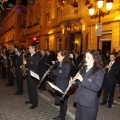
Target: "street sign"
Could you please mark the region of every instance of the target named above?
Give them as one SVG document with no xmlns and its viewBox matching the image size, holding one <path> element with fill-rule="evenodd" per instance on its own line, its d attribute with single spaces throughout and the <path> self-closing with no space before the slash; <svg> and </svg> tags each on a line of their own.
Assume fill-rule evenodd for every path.
<svg viewBox="0 0 120 120">
<path fill-rule="evenodd" d="M 101 36 L 102 34 L 102 23 L 97 23 L 95 27 L 96 36 Z"/>
</svg>

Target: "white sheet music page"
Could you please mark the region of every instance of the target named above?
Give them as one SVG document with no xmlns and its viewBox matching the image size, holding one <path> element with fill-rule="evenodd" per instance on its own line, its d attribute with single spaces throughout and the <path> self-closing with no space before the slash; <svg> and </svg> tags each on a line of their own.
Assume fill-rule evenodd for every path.
<svg viewBox="0 0 120 120">
<path fill-rule="evenodd" d="M 39 75 L 34 72 L 30 70 L 30 75 L 35 78 L 39 80 L 40 80 L 40 79 Z"/>
<path fill-rule="evenodd" d="M 64 94 L 62 90 L 53 84 L 51 82 L 47 81 L 50 86 L 54 89 L 63 94 Z"/>
</svg>

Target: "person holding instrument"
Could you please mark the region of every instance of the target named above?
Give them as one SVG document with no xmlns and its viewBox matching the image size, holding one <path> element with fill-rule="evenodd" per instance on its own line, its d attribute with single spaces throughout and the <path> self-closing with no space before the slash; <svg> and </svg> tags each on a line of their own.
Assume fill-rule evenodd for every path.
<svg viewBox="0 0 120 120">
<path fill-rule="evenodd" d="M 8 59 L 8 84 L 7 82 L 6 86 L 13 86 L 14 84 L 15 75 L 14 70 L 16 58 L 17 56 L 15 52 L 15 48 L 14 45 L 11 44 L 9 50 L 10 48 L 10 51 Z"/>
<path fill-rule="evenodd" d="M 23 63 L 28 69 L 27 76 L 27 83 L 28 89 L 29 101 L 26 101 L 26 104 L 31 104 L 33 105 L 28 108 L 30 109 L 35 109 L 38 105 L 38 100 L 37 85 L 38 81 L 30 75 L 30 70 L 38 74 L 38 67 L 40 58 L 38 54 L 36 52 L 36 45 L 34 44 L 30 44 L 29 47 L 30 56 L 27 62 L 24 58 Z"/>
<path fill-rule="evenodd" d="M 65 91 L 66 87 L 67 89 L 69 76 L 70 70 L 69 55 L 69 54 L 67 50 L 61 50 L 63 51 L 59 51 L 57 55 L 58 64 L 57 65 L 57 69 L 53 70 L 51 69 L 52 74 L 56 77 L 55 81 L 55 85 L 61 89 L 63 91 Z M 67 109 L 67 95 L 62 101 L 61 97 L 62 95 L 56 91 L 55 96 L 55 104 L 60 106 L 60 111 L 59 116 L 58 116 L 52 119 L 57 120 L 65 120 L 66 113 Z"/>
<path fill-rule="evenodd" d="M 99 53 L 97 51 L 93 50 L 88 50 L 85 54 L 85 59 L 86 65 L 81 73 L 79 73 L 79 72 L 75 75 L 74 80 L 77 80 L 76 83 L 78 86 L 77 90 L 75 94 L 74 102 L 76 103 L 76 111 L 75 120 L 96 120 L 96 118 L 98 107 L 98 92 L 100 89 L 102 85 L 104 76 L 104 72 L 102 71 L 103 65 L 103 63 Z M 73 79 L 71 78 L 69 83 L 73 82 Z"/>
<path fill-rule="evenodd" d="M 17 56 L 15 63 L 15 72 L 17 83 L 17 90 L 15 94 L 13 95 L 22 95 L 23 93 L 23 79 L 22 74 L 20 68 L 20 67 L 23 63 L 23 57 L 21 51 L 21 50 L 22 49 L 18 48 L 14 50 L 16 51 L 15 52 Z"/>
</svg>

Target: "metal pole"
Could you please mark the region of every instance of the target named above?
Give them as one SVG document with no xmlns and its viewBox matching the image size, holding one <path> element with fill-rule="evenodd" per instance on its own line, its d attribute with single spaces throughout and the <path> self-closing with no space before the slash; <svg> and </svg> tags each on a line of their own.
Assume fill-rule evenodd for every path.
<svg viewBox="0 0 120 120">
<path fill-rule="evenodd" d="M 98 23 L 100 23 L 100 10 L 99 8 L 98 15 Z M 99 48 L 99 39 L 100 37 L 98 35 L 97 46 L 97 51 Z"/>
</svg>

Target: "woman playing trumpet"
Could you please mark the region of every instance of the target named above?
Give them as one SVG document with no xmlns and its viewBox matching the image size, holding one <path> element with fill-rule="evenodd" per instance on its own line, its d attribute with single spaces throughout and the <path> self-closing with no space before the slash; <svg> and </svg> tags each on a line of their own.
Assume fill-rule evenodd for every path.
<svg viewBox="0 0 120 120">
<path fill-rule="evenodd" d="M 57 69 L 55 70 L 51 70 L 51 71 L 56 78 L 55 81 L 56 86 L 60 88 L 61 90 L 65 91 L 66 87 L 67 89 L 68 83 L 68 82 L 70 70 L 69 55 L 67 50 L 61 50 L 63 51 L 59 51 L 57 55 L 58 62 L 57 67 Z M 55 104 L 60 106 L 60 112 L 58 116 L 52 119 L 57 120 L 65 120 L 66 113 L 67 109 L 67 97 L 65 97 L 63 101 L 61 98 L 61 94 L 56 91 L 55 98 Z"/>
<path fill-rule="evenodd" d="M 74 79 L 75 80 L 77 80 L 76 84 L 78 85 L 77 92 L 76 90 L 74 101 L 76 104 L 76 113 L 75 120 L 96 120 L 96 118 L 98 107 L 98 91 L 99 91 L 101 87 L 103 82 L 104 74 L 102 70 L 103 63 L 100 56 L 98 52 L 94 50 L 88 50 L 85 54 L 85 58 L 86 66 L 82 72 L 83 73 L 77 73 L 77 74 Z M 70 81 L 71 83 L 72 81 L 72 77 Z"/>
</svg>

